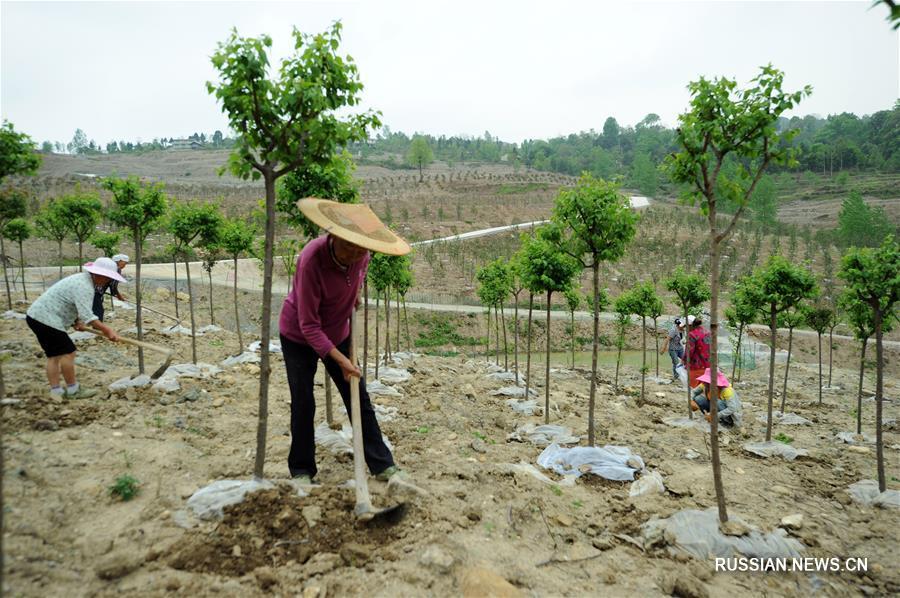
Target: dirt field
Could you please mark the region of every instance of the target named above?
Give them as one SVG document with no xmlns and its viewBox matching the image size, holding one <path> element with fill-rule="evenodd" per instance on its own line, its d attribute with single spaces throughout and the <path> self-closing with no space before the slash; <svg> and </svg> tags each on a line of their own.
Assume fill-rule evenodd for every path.
<svg viewBox="0 0 900 598">
<path fill-rule="evenodd" d="M 706 435 L 698 429 L 673 427 L 662 420 L 684 414 L 684 393 L 671 384 L 649 381 L 646 405 L 638 407 L 639 379 L 636 368 L 625 367 L 621 392 L 613 391 L 610 368 L 601 372 L 597 406 L 598 443 L 630 447 L 665 482 L 665 493 L 629 498 L 629 484 L 586 475 L 570 486 L 553 472 L 545 483 L 515 466 L 533 464 L 543 448 L 507 439 L 523 423 L 543 423 L 542 415 L 521 416 L 491 392 L 510 383 L 487 378 L 492 369 L 483 358 L 413 356 L 396 365 L 410 372 L 411 380 L 395 385 L 403 396 L 375 398 L 383 408 L 382 427 L 400 464 L 429 495 L 409 498 L 409 514 L 395 527 L 362 528 L 352 524 L 353 490 L 340 487 L 353 475 L 351 458 L 319 447 L 320 486 L 303 498 L 287 483 L 289 400 L 282 361 L 274 358 L 265 474 L 277 487 L 254 494 L 215 523 L 191 519 L 185 500 L 213 480 L 250 478 L 255 446 L 258 366 L 241 364 L 204 379 L 179 378 L 181 389 L 169 394 L 141 388 L 73 402 L 54 402 L 46 396 L 41 353 L 23 320 L 0 320 L 1 347 L 12 355 L 3 365 L 9 406 L 4 407 L 6 590 L 14 596 L 83 595 L 134 595 L 473 596 L 530 596 L 641 595 L 722 596 L 891 595 L 900 591 L 900 573 L 896 566 L 898 511 L 857 505 L 847 493 L 848 485 L 876 475 L 873 445 L 850 446 L 835 440 L 835 433 L 854 430 L 854 391 L 828 390 L 817 406 L 816 370 L 804 349 L 795 358 L 786 410 L 810 419 L 811 425 L 774 427 L 810 454 L 791 462 L 753 457 L 740 444 L 764 438 L 757 416 L 765 412 L 765 369 L 751 371 L 737 387 L 745 406 L 743 429 L 721 431 L 723 469 L 730 514 L 764 530 L 774 530 L 785 515 L 803 514 L 803 524 L 788 531 L 805 545 L 804 557 L 868 557 L 867 573 L 714 573 L 712 562 L 669 552 L 666 542 L 644 540 L 641 525 L 684 509 L 704 509 L 715 506 Z M 559 370 L 551 375 L 551 423 L 566 425 L 586 444 L 588 377 L 584 370 Z M 97 389 L 136 370 L 134 350 L 98 340 L 79 343 L 80 380 Z M 199 337 L 199 361 L 217 365 L 235 350 L 233 334 L 223 330 Z M 888 487 L 898 490 L 900 437 L 895 422 L 884 428 Z M 111 497 L 108 488 L 124 473 L 139 480 L 140 494 L 126 503 Z M 885 421 L 897 419 L 898 378 L 893 373 L 886 381 Z M 181 363 L 190 355 L 189 339 L 149 332 L 149 341 L 176 346 Z M 834 386 L 855 389 L 856 367 L 836 368 Z M 863 431 L 873 435 L 874 403 L 864 400 Z M 390 504 L 384 483 L 370 481 L 376 505 Z M 132 312 L 121 312 L 112 322 L 118 329 L 131 326 Z M 543 405 L 543 368 L 531 374 Z M 169 324 L 148 318 L 152 329 Z"/>
</svg>

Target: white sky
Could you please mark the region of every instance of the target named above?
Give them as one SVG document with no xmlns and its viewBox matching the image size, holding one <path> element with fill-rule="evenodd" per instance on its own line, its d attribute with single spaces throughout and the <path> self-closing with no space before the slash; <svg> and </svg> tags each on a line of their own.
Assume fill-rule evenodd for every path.
<svg viewBox="0 0 900 598">
<path fill-rule="evenodd" d="M 0 100 L 2 116 L 35 140 L 70 141 L 76 127 L 98 142 L 175 137 L 226 128 L 226 120 L 204 83 L 216 77 L 208 58 L 234 25 L 242 36 L 269 34 L 274 38 L 273 59 L 283 57 L 289 49 L 291 26 L 310 33 L 325 30 L 335 18 L 344 24 L 342 51 L 356 60 L 364 86 L 364 107 L 382 111 L 385 125 L 407 132 L 482 135 L 485 130 L 509 142 L 601 128 L 608 115 L 629 126 L 655 111 L 669 127 L 687 106 L 686 84 L 702 75 L 736 77 L 742 86 L 768 61 L 786 72 L 786 89 L 813 84 L 814 94 L 802 103 L 797 113 L 826 115 L 846 111 L 861 115 L 892 107 L 900 92 L 900 46 L 886 19 L 888 8 L 868 2 L 679 2 L 522 1 L 388 2 L 0 2 Z"/>
</svg>

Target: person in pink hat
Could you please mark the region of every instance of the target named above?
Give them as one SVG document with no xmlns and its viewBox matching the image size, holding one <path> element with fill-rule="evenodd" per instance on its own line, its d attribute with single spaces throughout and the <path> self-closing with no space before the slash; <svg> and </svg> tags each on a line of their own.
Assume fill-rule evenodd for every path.
<svg viewBox="0 0 900 598">
<path fill-rule="evenodd" d="M 717 404 L 718 410 L 717 414 L 719 422 L 728 427 L 741 425 L 742 410 L 740 401 L 725 374 L 718 370 L 717 382 L 719 397 Z M 695 411 L 699 410 L 705 414 L 707 421 L 711 421 L 710 405 L 711 385 L 711 369 L 707 367 L 704 373 L 696 380 L 701 383 L 692 392 L 691 408 Z"/>
<path fill-rule="evenodd" d="M 105 287 L 113 280 L 121 282 L 125 280 L 117 271 L 116 263 L 109 258 L 102 257 L 85 265 L 85 270 L 61 279 L 34 301 L 27 311 L 26 322 L 35 335 L 47 358 L 46 373 L 52 398 L 87 398 L 95 395 L 98 391 L 81 388 L 76 378 L 75 367 L 76 348 L 67 331 L 69 327 L 84 331 L 88 325 L 102 333 L 108 340 L 117 341 L 119 337 L 114 330 L 99 320 L 91 309 L 96 289 Z M 64 379 L 66 387 L 61 387 L 60 378 Z"/>
</svg>

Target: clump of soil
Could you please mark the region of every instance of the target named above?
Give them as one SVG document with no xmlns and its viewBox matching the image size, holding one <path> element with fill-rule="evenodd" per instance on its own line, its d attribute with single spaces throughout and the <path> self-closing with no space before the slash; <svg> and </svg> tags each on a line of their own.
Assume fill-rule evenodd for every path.
<svg viewBox="0 0 900 598">
<path fill-rule="evenodd" d="M 342 548 L 352 543 L 355 549 L 348 554 L 359 556 L 359 547 L 375 549 L 390 545 L 404 535 L 408 525 L 403 520 L 394 526 L 357 524 L 353 511 L 355 501 L 353 489 L 331 488 L 316 489 L 310 496 L 299 497 L 290 486 L 280 485 L 274 489 L 259 491 L 248 495 L 243 502 L 225 508 L 224 519 L 212 528 L 186 534 L 170 548 L 165 557 L 169 565 L 175 569 L 232 576 L 241 576 L 262 566 L 278 566 L 293 562 L 303 564 L 316 553 L 348 553 Z M 317 519 L 311 527 L 303 511 L 306 506 L 317 509 Z"/>
<path fill-rule="evenodd" d="M 104 409 L 100 405 L 85 401 L 77 402 L 60 402 L 54 401 L 48 397 L 45 401 L 41 398 L 28 399 L 25 403 L 5 409 L 4 416 L 5 424 L 10 430 L 19 431 L 29 430 L 46 431 L 52 431 L 62 428 L 87 425 L 101 418 L 104 414 Z"/>
</svg>

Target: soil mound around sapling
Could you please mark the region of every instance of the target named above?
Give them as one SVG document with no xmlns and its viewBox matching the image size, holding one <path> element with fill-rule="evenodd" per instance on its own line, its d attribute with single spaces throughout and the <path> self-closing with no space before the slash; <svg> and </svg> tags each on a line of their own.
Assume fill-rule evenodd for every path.
<svg viewBox="0 0 900 598">
<path fill-rule="evenodd" d="M 215 573 L 228 576 L 241 576 L 261 566 L 278 566 L 293 562 L 302 564 L 318 553 L 343 553 L 342 548 L 349 543 L 375 550 L 388 546 L 406 534 L 409 518 L 392 526 L 375 523 L 359 524 L 354 516 L 355 494 L 352 488 L 316 488 L 310 496 L 300 497 L 291 486 L 281 485 L 273 489 L 258 491 L 247 495 L 243 502 L 225 508 L 223 520 L 209 528 L 188 532 L 168 550 L 164 560 L 174 569 L 203 573 Z M 316 507 L 321 515 L 311 527 L 303 511 L 305 507 Z"/>
</svg>

